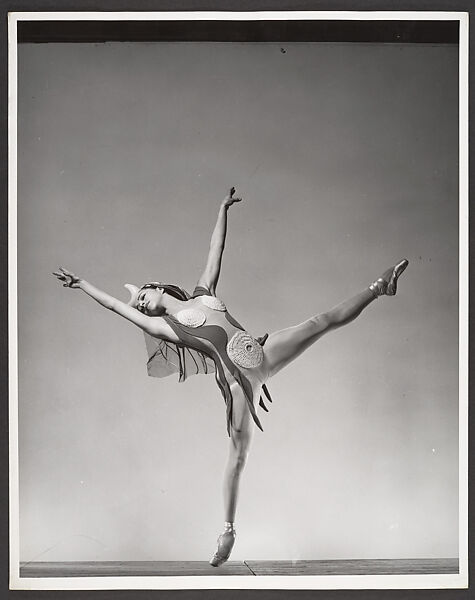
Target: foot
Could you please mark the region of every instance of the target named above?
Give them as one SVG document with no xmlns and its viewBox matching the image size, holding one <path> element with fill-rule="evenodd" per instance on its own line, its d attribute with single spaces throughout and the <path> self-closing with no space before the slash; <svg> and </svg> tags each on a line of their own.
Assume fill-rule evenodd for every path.
<svg viewBox="0 0 475 600">
<path fill-rule="evenodd" d="M 214 555 L 209 562 L 210 566 L 217 567 L 227 561 L 231 553 L 235 541 L 236 533 L 233 529 L 222 533 L 218 538 L 218 546 L 217 550 Z"/>
<path fill-rule="evenodd" d="M 375 281 L 370 287 L 371 291 L 378 297 L 383 295 L 394 296 L 397 290 L 397 282 L 399 277 L 404 271 L 409 264 L 407 259 L 403 259 L 398 263 L 384 272 L 382 276 Z"/>
</svg>

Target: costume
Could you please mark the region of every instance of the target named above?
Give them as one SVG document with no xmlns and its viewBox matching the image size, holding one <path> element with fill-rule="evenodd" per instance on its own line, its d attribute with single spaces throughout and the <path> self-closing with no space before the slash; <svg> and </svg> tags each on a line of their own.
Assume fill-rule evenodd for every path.
<svg viewBox="0 0 475 600">
<path fill-rule="evenodd" d="M 262 430 L 261 424 L 255 410 L 253 402 L 253 388 L 249 379 L 253 369 L 261 364 L 263 356 L 262 347 L 267 337 L 255 339 L 229 314 L 224 304 L 212 295 L 208 288 L 197 286 L 191 296 L 185 290 L 181 290 L 183 299 L 195 299 L 199 300 L 191 307 L 179 312 L 176 317 L 168 316 L 162 317 L 173 330 L 180 340 L 177 344 L 155 338 L 145 333 L 146 344 L 149 357 L 147 365 L 148 375 L 156 377 L 165 377 L 175 372 L 179 372 L 179 381 L 183 383 L 189 375 L 214 372 L 217 383 L 226 404 L 227 430 L 229 435 L 232 422 L 232 395 L 230 387 L 232 383 L 237 382 L 243 391 L 246 399 L 248 408 L 256 425 Z M 266 386 L 262 384 L 262 390 L 268 400 L 272 401 Z M 268 411 L 261 396 L 259 404 L 267 413 Z"/>
</svg>

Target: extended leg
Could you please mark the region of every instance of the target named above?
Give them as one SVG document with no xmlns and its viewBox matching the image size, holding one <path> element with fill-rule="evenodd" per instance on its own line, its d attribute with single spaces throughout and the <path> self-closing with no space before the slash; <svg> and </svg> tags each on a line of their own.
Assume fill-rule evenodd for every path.
<svg viewBox="0 0 475 600">
<path fill-rule="evenodd" d="M 269 336 L 265 346 L 265 354 L 269 376 L 274 375 L 297 357 L 324 334 L 351 322 L 373 301 L 380 295 L 395 295 L 397 287 L 397 279 L 407 266 L 407 260 L 403 260 L 395 266 L 388 270 L 376 281 L 369 287 L 358 294 L 336 306 L 329 311 L 318 315 L 296 326 L 279 331 Z"/>
<path fill-rule="evenodd" d="M 359 294 L 334 307 L 329 311 L 315 316 L 298 325 L 270 334 L 265 346 L 265 354 L 268 367 L 269 377 L 274 375 L 296 358 L 323 335 L 328 332 L 351 322 L 361 313 L 363 309 L 377 298 L 369 288 Z"/>
</svg>

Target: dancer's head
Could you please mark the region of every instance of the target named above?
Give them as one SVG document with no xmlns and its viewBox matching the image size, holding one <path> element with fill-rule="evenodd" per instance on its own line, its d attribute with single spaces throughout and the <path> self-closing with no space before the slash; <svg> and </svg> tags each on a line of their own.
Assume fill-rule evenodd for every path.
<svg viewBox="0 0 475 600">
<path fill-rule="evenodd" d="M 128 304 L 133 306 L 138 310 L 149 316 L 162 316 L 165 312 L 165 308 L 162 295 L 167 294 L 179 300 L 187 300 L 189 297 L 185 290 L 176 285 L 157 282 L 150 282 L 139 288 L 130 284 L 125 285 L 129 290 L 131 294 L 131 298 Z"/>
</svg>

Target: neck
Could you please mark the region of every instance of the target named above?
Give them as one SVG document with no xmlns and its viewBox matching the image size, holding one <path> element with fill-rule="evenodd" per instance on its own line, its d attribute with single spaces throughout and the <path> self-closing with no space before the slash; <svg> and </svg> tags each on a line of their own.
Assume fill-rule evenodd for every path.
<svg viewBox="0 0 475 600">
<path fill-rule="evenodd" d="M 165 314 L 169 315 L 173 315 L 177 312 L 182 309 L 185 302 L 177 299 L 165 293 L 161 299 L 161 303 L 165 310 Z"/>
</svg>

